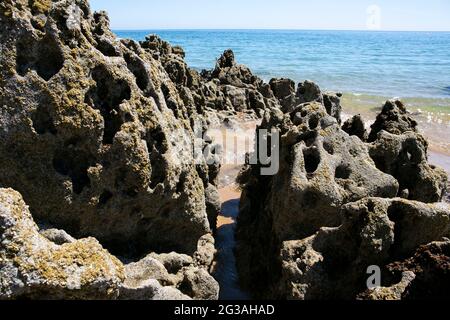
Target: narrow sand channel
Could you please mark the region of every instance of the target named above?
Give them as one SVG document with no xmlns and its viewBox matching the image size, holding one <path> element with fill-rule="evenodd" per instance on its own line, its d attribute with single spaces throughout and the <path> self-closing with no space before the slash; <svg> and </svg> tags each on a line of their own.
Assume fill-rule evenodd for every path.
<svg viewBox="0 0 450 320">
<path fill-rule="evenodd" d="M 259 122 L 253 121 L 245 121 L 234 124 L 233 128 L 220 128 L 210 133 L 216 143 L 220 143 L 224 150 L 224 157 L 219 179 L 219 192 L 222 204 L 221 213 L 218 218 L 217 224 L 216 245 L 218 253 L 214 275 L 220 285 L 220 300 L 248 300 L 252 297 L 240 287 L 234 251 L 236 246 L 235 234 L 237 218 L 239 213 L 239 204 L 241 193 L 235 182 L 237 176 L 244 163 L 245 153 L 253 150 L 253 146 L 256 127 Z"/>
<path fill-rule="evenodd" d="M 217 266 L 214 276 L 218 281 L 221 287 L 219 300 L 247 300 L 252 297 L 240 288 L 234 251 L 236 245 L 235 236 L 236 220 L 239 213 L 239 206 L 240 192 L 232 185 L 219 190 L 222 203 L 222 212 L 218 219 L 218 225 L 216 241 L 218 251 Z"/>
</svg>

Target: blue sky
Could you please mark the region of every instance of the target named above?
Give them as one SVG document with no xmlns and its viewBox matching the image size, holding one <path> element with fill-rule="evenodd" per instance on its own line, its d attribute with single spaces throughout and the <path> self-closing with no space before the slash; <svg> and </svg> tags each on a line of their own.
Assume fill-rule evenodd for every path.
<svg viewBox="0 0 450 320">
<path fill-rule="evenodd" d="M 418 30 L 429 31 L 433 30 L 450 31 L 450 0 L 444 0 L 330 0 L 90 0 L 91 6 L 93 10 L 106 10 L 110 15 L 112 29 L 320 29 L 343 30 L 364 30 L 370 28 L 384 30 Z"/>
</svg>

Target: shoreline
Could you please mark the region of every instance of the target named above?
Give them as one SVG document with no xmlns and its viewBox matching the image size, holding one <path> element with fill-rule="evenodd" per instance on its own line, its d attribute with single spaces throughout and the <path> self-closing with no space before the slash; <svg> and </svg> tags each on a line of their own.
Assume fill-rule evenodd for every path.
<svg viewBox="0 0 450 320">
<path fill-rule="evenodd" d="M 431 164 L 435 165 L 440 167 L 446 171 L 450 179 L 450 156 L 446 154 L 430 148 L 429 153 L 429 160 Z"/>
<path fill-rule="evenodd" d="M 407 109 L 418 123 L 419 132 L 425 136 L 429 143 L 429 150 L 436 153 L 450 157 L 450 139 L 445 139 L 450 136 L 450 99 L 407 98 L 399 98 L 405 105 Z M 344 93 L 342 98 L 343 116 L 344 121 L 356 114 L 361 114 L 366 122 L 366 127 L 368 130 L 375 119 L 383 103 L 390 98 L 383 96 L 361 95 L 356 95 L 352 93 Z M 450 172 L 450 168 L 446 171 Z"/>
</svg>

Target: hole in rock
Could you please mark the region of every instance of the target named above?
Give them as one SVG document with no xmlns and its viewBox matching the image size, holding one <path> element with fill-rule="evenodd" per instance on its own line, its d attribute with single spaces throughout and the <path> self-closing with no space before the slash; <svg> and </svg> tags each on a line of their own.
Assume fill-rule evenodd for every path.
<svg viewBox="0 0 450 320">
<path fill-rule="evenodd" d="M 187 173 L 183 172 L 179 179 L 179 180 L 176 187 L 176 192 L 180 194 L 182 193 L 187 179 Z"/>
<path fill-rule="evenodd" d="M 325 151 L 331 155 L 334 155 L 334 148 L 332 144 L 328 141 L 324 141 L 323 143 L 323 147 Z"/>
<path fill-rule="evenodd" d="M 129 187 L 131 188 L 126 189 L 124 192 L 125 195 L 129 197 L 134 198 L 138 195 L 138 192 L 137 188 L 133 187 Z"/>
<path fill-rule="evenodd" d="M 41 135 L 46 133 L 48 132 L 54 135 L 58 132 L 57 131 L 54 125 L 54 123 L 49 111 L 47 105 L 42 104 L 38 106 L 36 110 L 33 114 L 31 118 L 32 118 L 33 126 L 36 132 Z"/>
<path fill-rule="evenodd" d="M 146 91 L 149 85 L 150 79 L 149 81 L 149 76 L 144 64 L 138 57 L 135 57 L 128 53 L 124 54 L 124 58 L 127 64 L 128 69 L 132 72 L 136 79 L 136 83 L 139 88 L 143 91 Z"/>
<path fill-rule="evenodd" d="M 319 124 L 319 118 L 315 115 L 313 116 L 311 116 L 308 122 L 309 128 L 312 129 L 312 130 L 317 128 Z"/>
<path fill-rule="evenodd" d="M 168 147 L 166 138 L 164 133 L 160 127 L 158 127 L 153 130 L 147 133 L 146 139 L 148 147 L 151 165 L 152 170 L 150 182 L 150 188 L 154 189 L 159 184 L 164 182 L 166 178 L 166 163 L 163 155 L 168 151 Z"/>
<path fill-rule="evenodd" d="M 151 161 L 152 171 L 150 181 L 150 187 L 151 189 L 155 189 L 157 185 L 164 182 L 166 178 L 166 174 L 165 161 L 162 155 L 154 148 L 151 154 Z"/>
<path fill-rule="evenodd" d="M 349 179 L 349 178 L 351 174 L 351 170 L 348 165 L 342 164 L 338 166 L 335 171 L 335 178 L 340 179 Z"/>
<path fill-rule="evenodd" d="M 417 164 L 421 162 L 421 158 L 416 149 L 415 151 L 413 147 L 407 146 L 401 152 L 400 157 L 402 161 L 409 165 L 413 165 Z"/>
<path fill-rule="evenodd" d="M 305 165 L 305 169 L 308 174 L 313 174 L 317 170 L 319 165 L 321 161 L 320 154 L 319 150 L 317 148 L 313 147 L 314 148 L 304 149 L 303 152 L 304 159 Z"/>
<path fill-rule="evenodd" d="M 394 204 L 389 207 L 387 211 L 389 220 L 390 220 L 395 223 L 394 228 L 394 242 L 391 247 L 390 250 L 390 254 L 391 256 L 400 258 L 398 255 L 398 250 L 400 246 L 400 241 L 402 238 L 402 229 L 400 223 L 403 219 L 406 213 L 407 216 L 407 212 L 404 212 L 404 209 L 398 204 Z"/>
<path fill-rule="evenodd" d="M 72 182 L 73 192 L 80 195 L 84 188 L 90 186 L 90 181 L 87 170 L 93 162 L 91 157 L 82 150 L 78 150 L 73 146 L 69 146 L 68 148 L 62 149 L 56 151 L 53 158 L 53 166 L 56 171 L 61 175 L 70 177 Z"/>
<path fill-rule="evenodd" d="M 179 114 L 180 110 L 177 103 L 172 96 L 169 88 L 163 83 L 161 85 L 161 89 L 163 93 L 166 103 L 167 107 L 173 111 L 175 117 L 178 118 L 179 118 Z"/>
<path fill-rule="evenodd" d="M 106 190 L 100 195 L 99 200 L 99 206 L 104 206 L 113 196 L 113 195 L 110 191 Z"/>
<path fill-rule="evenodd" d="M 375 213 L 375 206 L 374 202 L 370 201 L 369 202 L 367 206 L 368 207 L 368 211 L 373 213 L 374 211 Z"/>
<path fill-rule="evenodd" d="M 104 17 L 103 13 L 99 12 L 94 12 L 93 17 L 94 15 L 94 20 L 96 25 L 94 29 L 94 33 L 101 36 L 101 35 L 105 34 L 104 33 L 102 22 L 102 19 L 104 19 Z"/>
<path fill-rule="evenodd" d="M 300 114 L 302 118 L 303 116 L 303 118 L 306 117 L 307 117 L 308 113 L 308 111 L 306 110 L 302 110 Z"/>
<path fill-rule="evenodd" d="M 99 39 L 96 47 L 104 56 L 112 57 L 116 57 L 120 56 L 120 54 L 116 49 L 113 44 L 105 40 Z"/>
<path fill-rule="evenodd" d="M 318 132 L 316 131 L 307 131 L 302 137 L 302 139 L 305 143 L 308 148 L 312 146 L 316 143 L 318 136 Z"/>
<path fill-rule="evenodd" d="M 103 144 L 112 144 L 114 137 L 121 127 L 124 122 L 121 116 L 121 111 L 119 107 L 124 101 L 130 100 L 131 96 L 131 90 L 127 82 L 121 79 L 114 79 L 114 76 L 103 66 L 98 66 L 92 72 L 92 77 L 96 84 L 97 85 L 90 89 L 86 96 L 86 103 L 92 105 L 95 109 L 99 110 L 104 120 L 104 127 Z"/>
<path fill-rule="evenodd" d="M 58 42 L 53 38 L 49 36 L 45 36 L 42 40 L 38 41 L 29 37 L 27 37 L 19 41 L 16 46 L 16 69 L 19 75 L 24 76 L 30 70 L 35 70 L 40 77 L 47 81 L 55 75 L 62 69 L 64 62 L 63 54 L 58 45 Z"/>
</svg>

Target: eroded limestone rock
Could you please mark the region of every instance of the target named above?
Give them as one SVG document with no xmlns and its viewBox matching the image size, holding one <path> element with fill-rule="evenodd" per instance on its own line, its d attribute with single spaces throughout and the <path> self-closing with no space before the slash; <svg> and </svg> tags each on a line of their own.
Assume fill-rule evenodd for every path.
<svg viewBox="0 0 450 320">
<path fill-rule="evenodd" d="M 243 280 L 250 286 L 272 279 L 277 272 L 277 258 L 282 241 L 293 239 L 302 239 L 312 235 L 322 227 L 337 227 L 341 222 L 340 209 L 344 204 L 368 197 L 395 197 L 398 192 L 398 183 L 393 177 L 378 170 L 370 156 L 367 146 L 358 138 L 350 136 L 342 130 L 336 119 L 330 116 L 322 104 L 315 102 L 301 105 L 285 115 L 280 111 L 274 110 L 264 119 L 261 128 L 268 129 L 278 128 L 281 134 L 280 171 L 274 176 L 261 176 L 259 166 L 249 166 L 241 175 L 243 191 L 237 234 L 238 242 L 238 262 Z M 256 292 L 264 292 L 263 288 L 254 288 Z"/>
<path fill-rule="evenodd" d="M 400 185 L 400 195 L 408 199 L 421 201 L 429 203 L 442 201 L 447 187 L 448 176 L 445 170 L 435 166 L 428 164 L 428 143 L 422 135 L 413 132 L 409 132 L 399 135 L 389 133 L 385 131 L 381 131 L 378 135 L 377 140 L 370 145 L 370 154 L 379 169 L 395 177 L 398 181 Z"/>
<path fill-rule="evenodd" d="M 399 100 L 388 100 L 382 108 L 382 112 L 378 115 L 374 124 L 372 125 L 372 129 L 369 136 L 369 142 L 375 141 L 379 132 L 383 130 L 393 134 L 399 135 L 409 131 L 413 132 L 417 132 L 418 123 L 411 117 L 409 115 L 404 104 Z"/>
<path fill-rule="evenodd" d="M 241 172 L 238 180 L 243 188 L 237 231 L 237 262 L 243 284 L 259 298 L 320 299 L 354 299 L 366 289 L 367 267 L 371 265 L 382 266 L 410 255 L 421 245 L 440 240 L 449 233 L 449 206 L 439 203 L 446 188 L 447 176 L 443 170 L 428 164 L 427 142 L 417 131 L 417 124 L 399 101 L 388 101 L 371 130 L 375 140 L 369 144 L 362 119 L 358 115 L 340 127 L 338 117 L 333 117 L 319 88 L 308 81 L 300 85 L 295 97 L 280 109 L 270 109 L 264 116 L 261 128 L 279 130 L 281 137 L 279 172 L 273 176 L 261 176 L 261 165 L 247 165 Z M 407 273 L 404 280 L 397 278 L 395 287 L 386 286 L 370 293 L 374 298 L 393 299 L 402 296 L 412 278 Z M 299 104 L 302 100 L 314 101 Z"/>
<path fill-rule="evenodd" d="M 343 221 L 342 226 L 335 228 L 323 228 L 314 236 L 301 240 L 284 242 L 281 250 L 282 270 L 282 275 L 280 283 L 280 296 L 292 299 L 355 299 L 356 295 L 364 289 L 368 277 L 366 271 L 368 267 L 374 265 L 383 266 L 388 262 L 400 257 L 411 255 L 417 247 L 443 237 L 450 231 L 450 207 L 443 204 L 437 204 L 431 205 L 399 199 L 368 198 L 357 202 L 345 205 L 342 210 Z M 399 298 L 414 277 L 408 274 L 400 283 L 389 289 L 377 288 L 375 292 L 370 292 L 369 296 L 387 299 Z"/>
<path fill-rule="evenodd" d="M 39 230 L 20 194 L 12 189 L 0 189 L 0 299 L 15 299 L 20 298 L 43 299 L 114 299 L 118 297 L 120 284 L 125 277 L 124 268 L 120 261 L 111 255 L 92 237 L 58 245 L 39 234 Z"/>
<path fill-rule="evenodd" d="M 193 255 L 199 238 L 211 230 L 206 214 L 205 189 L 209 185 L 208 167 L 205 162 L 194 162 L 194 156 L 184 148 L 186 141 L 193 141 L 193 123 L 199 119 L 201 125 L 205 121 L 195 108 L 185 104 L 177 86 L 184 76 L 166 68 L 139 44 L 128 40 L 119 41 L 109 29 L 109 20 L 104 12 L 91 14 L 86 0 L 49 1 L 44 10 L 33 1 L 18 0 L 2 3 L 0 26 L 1 53 L 0 58 L 1 81 L 0 90 L 0 186 L 11 187 L 21 193 L 37 219 L 48 223 L 77 237 L 93 236 L 115 253 L 134 256 L 153 251 L 176 251 Z M 167 53 L 182 60 L 182 51 L 172 48 Z"/>
<path fill-rule="evenodd" d="M 194 258 L 173 252 L 168 254 L 159 254 L 153 253 L 142 259 L 136 262 L 125 265 L 125 280 L 120 289 L 120 299 L 160 299 L 161 290 L 166 290 L 166 298 L 171 299 L 180 299 L 189 298 L 201 300 L 218 300 L 219 286 L 217 282 L 209 273 L 214 257 L 215 252 L 213 236 L 205 236 L 198 242 L 198 251 L 194 254 Z"/>
<path fill-rule="evenodd" d="M 356 136 L 362 140 L 363 141 L 367 141 L 368 137 L 368 135 L 367 131 L 365 127 L 365 123 L 361 115 L 356 115 L 346 121 L 345 122 L 342 127 L 342 130 L 352 136 L 352 135 Z"/>
</svg>

